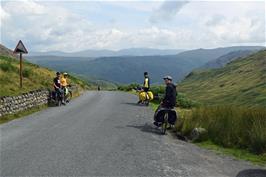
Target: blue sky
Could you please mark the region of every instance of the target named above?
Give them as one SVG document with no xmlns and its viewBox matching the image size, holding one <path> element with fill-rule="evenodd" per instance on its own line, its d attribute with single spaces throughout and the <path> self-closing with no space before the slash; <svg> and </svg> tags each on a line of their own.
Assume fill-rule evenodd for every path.
<svg viewBox="0 0 266 177">
<path fill-rule="evenodd" d="M 10 48 L 14 48 L 18 40 L 22 40 L 30 51 L 52 51 L 56 50 L 68 52 L 89 49 L 106 49 L 117 50 L 125 48 L 138 47 L 144 47 L 166 49 L 180 49 L 211 48 L 236 45 L 265 45 L 265 11 L 266 5 L 264 1 L 165 1 L 76 1 L 29 0 L 17 1 L 11 1 L 1 0 L 1 43 Z"/>
</svg>

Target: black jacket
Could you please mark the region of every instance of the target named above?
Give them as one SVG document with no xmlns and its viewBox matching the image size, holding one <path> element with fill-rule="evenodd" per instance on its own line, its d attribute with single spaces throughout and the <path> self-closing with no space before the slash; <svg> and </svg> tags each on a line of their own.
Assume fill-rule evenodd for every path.
<svg viewBox="0 0 266 177">
<path fill-rule="evenodd" d="M 176 97 L 177 93 L 176 90 L 176 86 L 174 84 L 170 83 L 171 84 L 167 84 L 165 92 L 165 96 L 162 102 L 162 105 L 163 107 L 172 108 L 176 106 Z"/>
</svg>

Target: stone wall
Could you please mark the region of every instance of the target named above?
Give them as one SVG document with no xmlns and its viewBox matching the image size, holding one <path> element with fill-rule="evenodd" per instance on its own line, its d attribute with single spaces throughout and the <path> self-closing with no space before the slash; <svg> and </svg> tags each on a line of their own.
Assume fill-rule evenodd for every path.
<svg viewBox="0 0 266 177">
<path fill-rule="evenodd" d="M 4 115 L 18 113 L 16 112 L 22 111 L 41 105 L 47 104 L 48 102 L 49 91 L 47 90 L 36 90 L 17 96 L 6 96 L 0 97 L 0 117 Z"/>
</svg>

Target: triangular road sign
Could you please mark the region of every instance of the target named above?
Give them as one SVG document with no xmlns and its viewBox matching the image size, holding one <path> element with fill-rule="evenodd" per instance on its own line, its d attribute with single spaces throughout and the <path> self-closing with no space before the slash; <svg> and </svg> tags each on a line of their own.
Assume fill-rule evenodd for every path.
<svg viewBox="0 0 266 177">
<path fill-rule="evenodd" d="M 17 45 L 14 51 L 14 53 L 23 53 L 27 54 L 28 52 L 21 40 L 20 40 Z"/>
</svg>

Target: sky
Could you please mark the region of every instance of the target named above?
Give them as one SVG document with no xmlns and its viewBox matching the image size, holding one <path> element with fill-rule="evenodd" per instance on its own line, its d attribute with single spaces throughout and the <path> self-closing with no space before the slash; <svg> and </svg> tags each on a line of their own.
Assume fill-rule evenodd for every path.
<svg viewBox="0 0 266 177">
<path fill-rule="evenodd" d="M 195 0 L 187 1 L 165 1 L 161 0 L 153 1 L 148 0 L 136 1 L 112 1 L 108 0 L 92 1 L 79 0 L 81 1 L 27 0 L 14 1 L 8 0 L 1 0 L 0 17 L 1 39 L 1 43 L 9 48 L 13 49 L 18 41 L 22 40 L 29 51 L 58 51 L 71 52 L 89 49 L 104 49 L 117 50 L 127 48 L 143 48 L 176 49 L 213 48 L 220 47 L 240 45 L 258 45 L 265 46 L 266 37 L 265 23 L 265 14 L 266 4 L 264 0 L 243 1 L 214 1 L 216 0 L 202 1 Z"/>
</svg>

